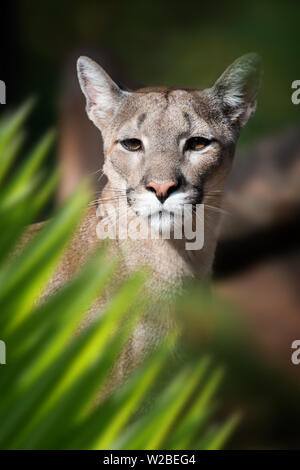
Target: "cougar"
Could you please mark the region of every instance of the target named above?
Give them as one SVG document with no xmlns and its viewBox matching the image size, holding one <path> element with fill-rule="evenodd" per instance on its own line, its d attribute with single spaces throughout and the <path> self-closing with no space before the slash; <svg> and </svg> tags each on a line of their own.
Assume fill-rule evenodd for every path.
<svg viewBox="0 0 300 470">
<path fill-rule="evenodd" d="M 79 57 L 77 65 L 79 83 L 86 100 L 86 111 L 89 118 L 100 131 L 103 139 L 104 157 L 103 171 L 108 181 L 97 204 L 101 211 L 96 218 L 96 207 L 91 206 L 66 255 L 51 283 L 48 292 L 54 290 L 68 279 L 82 264 L 93 249 L 101 242 L 97 233 L 98 221 L 111 219 L 111 214 L 106 211 L 107 204 L 115 210 L 115 214 L 120 215 L 113 245 L 116 251 L 122 250 L 124 262 L 122 274 L 127 274 L 143 265 L 150 266 L 152 274 L 148 287 L 161 295 L 166 295 L 170 287 L 178 287 L 187 276 L 206 278 L 211 274 L 220 220 L 223 187 L 232 165 L 236 143 L 242 129 L 255 111 L 257 94 L 261 83 L 262 71 L 261 59 L 254 52 L 241 57 L 228 67 L 212 87 L 204 89 L 172 88 L 163 87 L 143 88 L 133 91 L 120 88 L 97 63 L 86 57 Z M 193 228 L 198 223 L 196 206 L 204 208 L 199 217 L 203 231 L 204 242 L 199 249 L 191 249 L 184 232 L 182 237 L 175 236 L 176 216 L 183 214 L 186 204 L 192 208 L 191 216 Z M 128 225 L 150 229 L 146 237 L 119 236 L 121 229 L 127 229 Z M 168 237 L 163 236 L 165 232 L 169 233 Z"/>
<path fill-rule="evenodd" d="M 123 213 L 118 221 L 121 225 L 126 211 L 126 223 L 140 227 L 151 226 L 151 234 L 143 239 L 116 236 L 116 245 L 122 250 L 128 272 L 142 265 L 150 265 L 153 271 L 153 285 L 159 289 L 164 285 L 180 283 L 186 276 L 208 277 L 211 273 L 217 239 L 223 188 L 225 180 L 231 168 L 236 144 L 241 130 L 255 110 L 262 72 L 261 60 L 256 54 L 250 53 L 236 60 L 221 76 L 212 87 L 202 90 L 197 89 L 160 87 L 144 88 L 133 91 L 121 89 L 105 72 L 101 67 L 87 57 L 79 57 L 77 65 L 79 82 L 86 99 L 86 111 L 89 118 L 101 132 L 103 140 L 104 156 L 104 173 L 108 180 L 99 202 L 103 207 L 106 203 L 115 207 L 117 214 L 121 200 Z M 203 227 L 204 243 L 200 250 L 187 249 L 187 241 L 184 236 L 178 239 L 174 235 L 175 218 L 169 215 L 183 213 L 185 205 L 195 206 L 200 204 L 204 205 Z M 94 228 L 88 237 L 97 238 Z M 164 231 L 171 232 L 169 237 L 161 236 Z M 197 222 L 195 213 L 191 216 Z"/>
</svg>

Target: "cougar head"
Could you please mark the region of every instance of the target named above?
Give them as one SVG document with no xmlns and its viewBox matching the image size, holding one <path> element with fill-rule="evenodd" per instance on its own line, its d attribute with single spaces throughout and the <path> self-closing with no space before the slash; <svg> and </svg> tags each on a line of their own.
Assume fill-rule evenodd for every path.
<svg viewBox="0 0 300 470">
<path fill-rule="evenodd" d="M 144 88 L 133 91 L 123 90 L 112 80 L 100 66 L 87 57 L 80 57 L 77 63 L 80 86 L 86 98 L 86 109 L 88 116 L 100 130 L 103 138 L 105 159 L 104 170 L 115 196 L 123 195 L 129 207 L 138 215 L 144 218 L 151 216 L 151 223 L 158 227 L 165 222 L 162 215 L 182 211 L 185 204 L 193 204 L 206 203 L 214 198 L 218 198 L 231 167 L 236 143 L 241 130 L 255 111 L 257 95 L 261 80 L 262 72 L 261 60 L 256 54 L 251 53 L 241 57 L 228 67 L 212 87 L 206 89 L 168 88 Z"/>
</svg>

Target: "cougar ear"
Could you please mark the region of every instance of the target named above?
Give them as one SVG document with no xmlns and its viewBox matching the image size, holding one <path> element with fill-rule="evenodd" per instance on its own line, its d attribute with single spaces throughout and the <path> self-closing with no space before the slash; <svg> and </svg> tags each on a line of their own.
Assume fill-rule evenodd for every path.
<svg viewBox="0 0 300 470">
<path fill-rule="evenodd" d="M 215 95 L 221 103 L 224 112 L 229 118 L 233 124 L 237 124 L 239 127 L 243 127 L 256 110 L 256 99 L 261 84 L 263 71 L 262 62 L 261 58 L 256 53 L 249 53 L 239 58 L 229 66 L 209 91 Z"/>
<path fill-rule="evenodd" d="M 88 57 L 80 56 L 77 62 L 77 69 L 78 77 L 81 89 L 86 98 L 86 109 L 88 116 L 94 123 L 97 127 L 101 127 L 105 121 L 112 118 L 121 101 L 128 92 L 121 90 L 118 86 L 99 65 Z"/>
</svg>

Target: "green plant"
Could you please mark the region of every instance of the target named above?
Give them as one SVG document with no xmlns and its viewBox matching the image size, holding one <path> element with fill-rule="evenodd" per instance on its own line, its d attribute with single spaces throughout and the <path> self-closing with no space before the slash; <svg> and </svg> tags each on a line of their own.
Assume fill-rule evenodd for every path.
<svg viewBox="0 0 300 470">
<path fill-rule="evenodd" d="M 105 257 L 106 248 L 104 243 L 74 279 L 42 303 L 36 302 L 55 269 L 88 201 L 88 191 L 83 184 L 34 238 L 20 249 L 16 249 L 27 226 L 37 215 L 54 190 L 57 176 L 45 179 L 41 167 L 53 140 L 53 133 L 48 133 L 31 153 L 18 170 L 10 171 L 22 143 L 22 127 L 32 103 L 27 103 L 14 115 L 1 121 L 0 129 L 0 336 L 7 346 L 7 364 L 0 367 L 0 449 L 63 449 L 74 448 L 101 449 L 105 448 L 142 449 L 221 448 L 236 424 L 237 417 L 231 417 L 225 424 L 211 428 L 208 421 L 213 410 L 212 399 L 218 387 L 222 374 L 221 370 L 211 371 L 209 358 L 204 357 L 196 363 L 188 361 L 177 369 L 144 414 L 138 412 L 151 394 L 170 359 L 170 346 L 176 339 L 171 335 L 152 353 L 123 386 L 96 405 L 95 400 L 108 381 L 111 371 L 144 309 L 141 294 L 147 275 L 139 271 L 122 284 L 101 316 L 80 334 L 75 333 L 90 305 L 102 293 L 116 271 L 118 263 L 116 259 L 108 261 Z"/>
</svg>

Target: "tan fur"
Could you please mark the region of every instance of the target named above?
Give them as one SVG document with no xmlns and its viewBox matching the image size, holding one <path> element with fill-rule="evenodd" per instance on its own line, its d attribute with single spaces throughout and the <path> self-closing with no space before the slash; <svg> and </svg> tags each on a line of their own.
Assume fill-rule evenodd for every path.
<svg viewBox="0 0 300 470">
<path fill-rule="evenodd" d="M 165 297 L 170 294 L 170 287 L 178 288 L 187 276 L 197 276 L 205 278 L 210 276 L 216 246 L 223 186 L 232 164 L 235 146 L 240 131 L 254 111 L 261 72 L 260 62 L 256 54 L 249 54 L 237 60 L 221 77 L 212 88 L 201 90 L 178 88 L 146 88 L 132 92 L 120 90 L 101 68 L 88 58 L 80 58 L 78 62 L 78 72 L 81 88 L 86 97 L 88 116 L 102 132 L 105 162 L 103 170 L 108 180 L 99 202 L 102 213 L 101 218 L 96 218 L 96 207 L 91 207 L 86 213 L 84 220 L 76 234 L 70 247 L 47 290 L 53 292 L 73 275 L 100 241 L 96 234 L 97 223 L 107 217 L 106 205 L 110 204 L 117 209 L 119 197 L 124 201 L 129 222 L 148 224 L 147 216 L 140 215 L 145 208 L 139 201 L 149 198 L 155 202 L 155 195 L 149 195 L 147 185 L 151 180 L 160 184 L 170 181 L 178 181 L 178 196 L 188 203 L 205 205 L 204 246 L 199 252 L 185 249 L 185 239 L 154 240 L 149 238 L 145 240 L 117 239 L 113 241 L 114 251 L 122 250 L 124 262 L 120 276 L 126 275 L 143 265 L 151 266 L 153 273 L 148 286 L 151 291 Z M 150 337 L 161 335 L 152 332 L 156 329 L 155 322 L 160 323 L 158 312 L 149 312 L 143 326 L 138 328 L 132 342 L 135 356 L 147 347 Z M 202 153 L 184 149 L 188 139 L 196 136 L 204 137 L 209 143 Z M 144 148 L 138 152 L 129 152 L 122 144 L 123 139 L 140 139 Z"/>
</svg>

